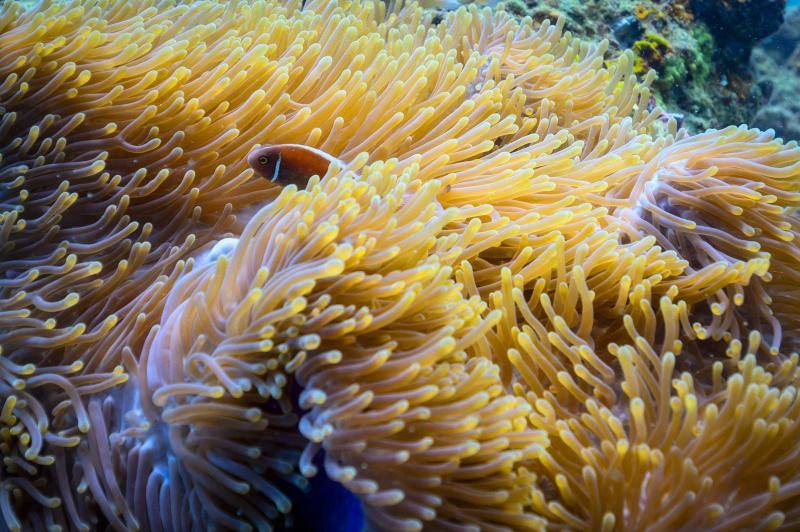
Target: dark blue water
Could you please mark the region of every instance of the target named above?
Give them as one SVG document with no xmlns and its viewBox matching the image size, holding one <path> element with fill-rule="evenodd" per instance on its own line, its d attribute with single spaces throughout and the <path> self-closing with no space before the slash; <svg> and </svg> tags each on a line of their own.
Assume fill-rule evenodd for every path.
<svg viewBox="0 0 800 532">
<path fill-rule="evenodd" d="M 359 499 L 340 484 L 332 480 L 327 476 L 323 465 L 324 453 L 320 452 L 313 461 L 318 468 L 319 473 L 309 481 L 309 490 L 293 498 L 294 516 L 293 530 L 321 532 L 362 532 L 365 527 L 365 518 L 363 508 Z"/>
</svg>

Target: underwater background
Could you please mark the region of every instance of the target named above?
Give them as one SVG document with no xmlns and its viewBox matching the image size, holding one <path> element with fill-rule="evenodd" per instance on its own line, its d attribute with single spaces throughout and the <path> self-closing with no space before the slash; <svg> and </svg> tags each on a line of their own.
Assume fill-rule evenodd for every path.
<svg viewBox="0 0 800 532">
<path fill-rule="evenodd" d="M 636 57 L 636 69 L 641 75 L 651 68 L 659 74 L 653 85 L 655 100 L 669 112 L 674 113 L 684 127 L 695 132 L 727 125 L 746 123 L 764 128 L 773 127 L 779 136 L 789 139 L 800 139 L 800 126 L 797 119 L 800 108 L 796 95 L 800 93 L 800 2 L 780 0 L 511 0 L 490 4 L 538 19 L 563 15 L 568 30 L 579 36 L 590 39 L 609 39 L 612 50 L 632 50 Z"/>
</svg>

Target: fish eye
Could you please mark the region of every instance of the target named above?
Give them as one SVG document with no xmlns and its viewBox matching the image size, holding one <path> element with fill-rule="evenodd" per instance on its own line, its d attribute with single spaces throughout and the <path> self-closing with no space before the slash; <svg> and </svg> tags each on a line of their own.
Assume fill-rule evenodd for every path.
<svg viewBox="0 0 800 532">
<path fill-rule="evenodd" d="M 269 158 L 266 156 L 261 156 L 258 158 L 258 162 L 263 165 L 265 165 L 269 162 Z"/>
</svg>

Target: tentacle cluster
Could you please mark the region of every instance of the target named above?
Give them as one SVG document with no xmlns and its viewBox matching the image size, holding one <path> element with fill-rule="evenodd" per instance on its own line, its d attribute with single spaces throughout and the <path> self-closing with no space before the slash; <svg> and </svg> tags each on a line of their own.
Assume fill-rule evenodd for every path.
<svg viewBox="0 0 800 532">
<path fill-rule="evenodd" d="M 578 42 L 557 22 L 536 26 L 503 13 L 464 7 L 438 21 L 416 5 L 387 8 L 382 2 L 102 0 L 60 2 L 43 0 L 32 6 L 5 1 L 0 8 L 0 512 L 3 526 L 12 530 L 123 530 L 264 529 L 292 524 L 292 500 L 319 468 L 362 500 L 369 520 L 379 529 L 542 529 L 548 526 L 586 530 L 796 528 L 800 526 L 798 355 L 800 149 L 767 133 L 738 126 L 690 137 L 647 107 L 650 77 L 637 82 L 629 55 L 607 60 L 606 45 Z M 304 187 L 277 188 L 248 169 L 246 154 L 264 144 L 304 144 L 342 160 Z"/>
</svg>

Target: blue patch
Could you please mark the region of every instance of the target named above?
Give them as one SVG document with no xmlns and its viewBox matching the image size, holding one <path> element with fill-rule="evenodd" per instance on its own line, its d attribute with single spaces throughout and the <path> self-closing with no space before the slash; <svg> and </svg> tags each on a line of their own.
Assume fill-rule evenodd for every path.
<svg viewBox="0 0 800 532">
<path fill-rule="evenodd" d="M 361 501 L 353 494 L 339 483 L 329 478 L 325 472 L 323 465 L 324 453 L 320 451 L 314 462 L 318 469 L 317 475 L 309 480 L 309 488 L 307 492 L 298 494 L 293 497 L 293 530 L 320 532 L 362 532 L 365 527 L 364 511 Z"/>
</svg>

